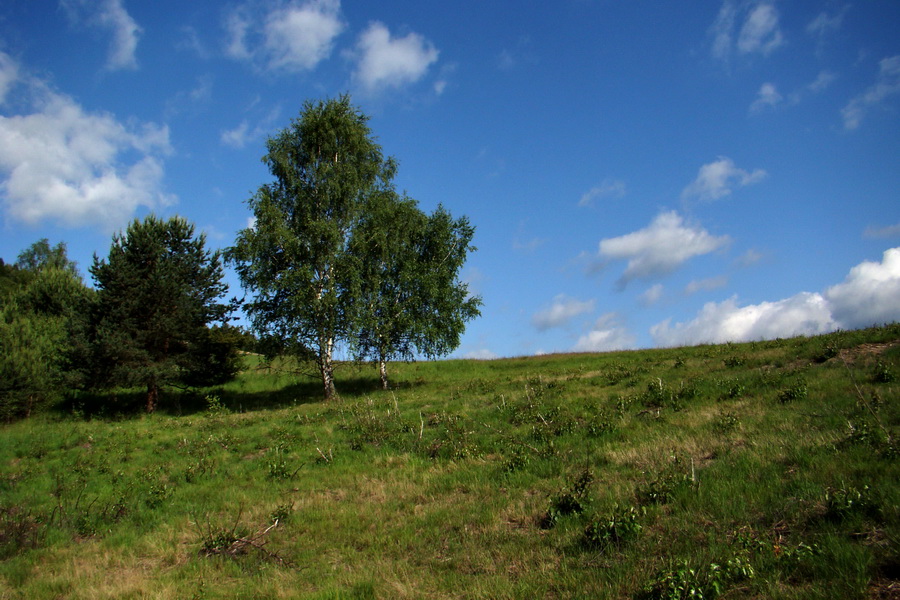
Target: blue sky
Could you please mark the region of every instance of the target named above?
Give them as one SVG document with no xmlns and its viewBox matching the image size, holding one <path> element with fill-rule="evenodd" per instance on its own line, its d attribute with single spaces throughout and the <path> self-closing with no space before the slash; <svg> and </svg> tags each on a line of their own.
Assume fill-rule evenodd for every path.
<svg viewBox="0 0 900 600">
<path fill-rule="evenodd" d="M 461 275 L 484 300 L 483 317 L 471 323 L 455 356 L 484 358 L 575 351 L 597 351 L 782 337 L 900 320 L 900 5 L 886 0 L 860 2 L 748 0 L 669 2 L 578 0 L 518 3 L 344 0 L 189 2 L 118 0 L 8 0 L 0 6 L 0 254 L 8 263 L 37 238 L 65 242 L 84 273 L 95 254 L 107 255 L 112 233 L 148 213 L 185 216 L 206 233 L 211 247 L 227 247 L 249 220 L 245 200 L 271 177 L 261 163 L 265 139 L 296 117 L 304 101 L 349 93 L 366 115 L 385 152 L 400 161 L 397 185 L 430 211 L 440 203 L 475 224 L 477 248 Z"/>
</svg>

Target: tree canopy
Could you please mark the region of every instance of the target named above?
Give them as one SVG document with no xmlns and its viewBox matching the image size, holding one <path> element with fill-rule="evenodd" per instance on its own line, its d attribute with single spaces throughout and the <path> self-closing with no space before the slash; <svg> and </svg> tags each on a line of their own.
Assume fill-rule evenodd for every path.
<svg viewBox="0 0 900 600">
<path fill-rule="evenodd" d="M 233 345 L 218 341 L 210 325 L 227 322 L 232 307 L 221 301 L 227 290 L 220 253 L 206 250 L 204 234 L 196 235 L 192 224 L 179 217 L 163 220 L 151 215 L 142 221 L 136 220 L 122 233 L 114 235 L 108 258 L 100 259 L 95 255 L 91 272 L 98 290 L 94 324 L 94 360 L 101 381 L 126 385 L 143 385 L 147 391 L 146 409 L 149 413 L 156 409 L 161 386 L 176 383 L 201 383 L 197 379 L 225 379 L 233 375 L 237 368 Z"/>
<path fill-rule="evenodd" d="M 469 298 L 465 286 L 457 281 L 458 271 L 470 247 L 473 230 L 465 219 L 454 221 L 442 208 L 431 219 L 423 214 L 412 199 L 400 198 L 393 187 L 397 161 L 384 157 L 367 124 L 368 120 L 345 96 L 336 99 L 305 103 L 299 117 L 267 142 L 268 153 L 263 158 L 275 180 L 262 186 L 247 202 L 254 216 L 254 225 L 241 231 L 227 253 L 245 289 L 254 295 L 244 306 L 257 334 L 277 348 L 316 363 L 326 399 L 334 396 L 334 348 L 341 341 L 358 357 L 375 356 L 377 360 L 410 355 L 414 346 L 427 355 L 439 355 L 456 348 L 464 322 L 477 314 L 478 298 Z"/>
<path fill-rule="evenodd" d="M 72 262 L 67 259 L 64 243 L 57 244 L 52 260 L 44 260 L 40 250 L 50 248 L 45 238 L 34 244 L 20 255 L 17 267 L 0 263 L 0 381 L 0 415 L 6 420 L 28 415 L 36 408 L 59 395 L 63 390 L 81 387 L 85 382 L 86 369 L 88 317 L 94 292 L 85 286 Z M 30 256 L 33 260 L 22 260 Z"/>
</svg>

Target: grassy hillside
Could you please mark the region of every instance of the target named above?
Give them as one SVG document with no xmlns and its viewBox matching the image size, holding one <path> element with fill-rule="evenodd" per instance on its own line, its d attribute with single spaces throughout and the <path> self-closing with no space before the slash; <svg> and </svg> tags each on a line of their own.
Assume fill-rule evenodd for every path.
<svg viewBox="0 0 900 600">
<path fill-rule="evenodd" d="M 381 392 L 374 369 L 346 369 L 337 375 L 341 401 L 323 405 L 313 382 L 253 367 L 230 385 L 205 392 L 206 398 L 178 397 L 170 410 L 147 417 L 124 413 L 128 395 L 106 399 L 102 414 L 91 404 L 2 427 L 0 438 L 0 598 L 841 598 L 896 598 L 900 592 L 900 473 L 896 438 L 900 427 L 900 326 L 768 342 L 591 355 L 565 355 L 490 361 L 451 361 L 391 365 L 396 390 Z"/>
</svg>

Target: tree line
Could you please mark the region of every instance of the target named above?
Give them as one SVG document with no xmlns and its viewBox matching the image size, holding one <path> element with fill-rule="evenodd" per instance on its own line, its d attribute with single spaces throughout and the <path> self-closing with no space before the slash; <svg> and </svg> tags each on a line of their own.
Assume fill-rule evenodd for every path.
<svg viewBox="0 0 900 600">
<path fill-rule="evenodd" d="M 248 335 L 230 323 L 241 306 L 250 322 L 255 346 L 269 356 L 288 355 L 314 367 L 325 399 L 335 397 L 335 350 L 340 344 L 353 359 L 377 363 L 382 386 L 388 388 L 387 362 L 445 355 L 458 347 L 466 323 L 480 314 L 481 298 L 470 294 L 459 273 L 472 247 L 474 228 L 466 218 L 454 218 L 443 206 L 426 215 L 415 200 L 395 190 L 396 159 L 384 156 L 367 123 L 369 119 L 344 96 L 334 99 L 305 103 L 297 119 L 268 140 L 264 161 L 272 176 L 247 202 L 252 214 L 251 225 L 239 232 L 233 245 L 221 251 L 208 250 L 205 236 L 183 217 L 135 219 L 124 231 L 114 235 L 107 257 L 94 256 L 89 272 L 94 286 L 85 285 L 63 242 L 53 246 L 44 238 L 21 253 L 13 265 L 0 262 L 0 415 L 7 420 L 27 415 L 69 390 L 126 387 L 146 390 L 145 410 L 156 411 L 162 390 L 170 386 L 202 386 L 228 382 L 240 369 L 239 349 Z M 224 265 L 232 264 L 246 294 L 227 300 Z"/>
</svg>

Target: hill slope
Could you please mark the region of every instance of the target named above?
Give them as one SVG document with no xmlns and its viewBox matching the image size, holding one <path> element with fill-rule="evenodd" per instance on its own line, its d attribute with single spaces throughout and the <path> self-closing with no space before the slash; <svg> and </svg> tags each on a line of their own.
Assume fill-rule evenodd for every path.
<svg viewBox="0 0 900 600">
<path fill-rule="evenodd" d="M 378 392 L 373 370 L 348 368 L 337 378 L 341 401 L 323 405 L 314 388 L 285 375 L 252 368 L 229 386 L 207 391 L 206 409 L 187 414 L 190 397 L 176 397 L 171 413 L 138 418 L 116 415 L 116 400 L 108 397 L 107 416 L 53 415 L 5 426 L 0 437 L 0 598 L 71 598 L 690 598 L 897 598 L 900 561 L 900 472 L 896 439 L 900 415 L 900 325 L 811 338 L 595 355 L 565 355 L 490 361 L 449 361 L 392 365 L 396 390 Z"/>
</svg>

